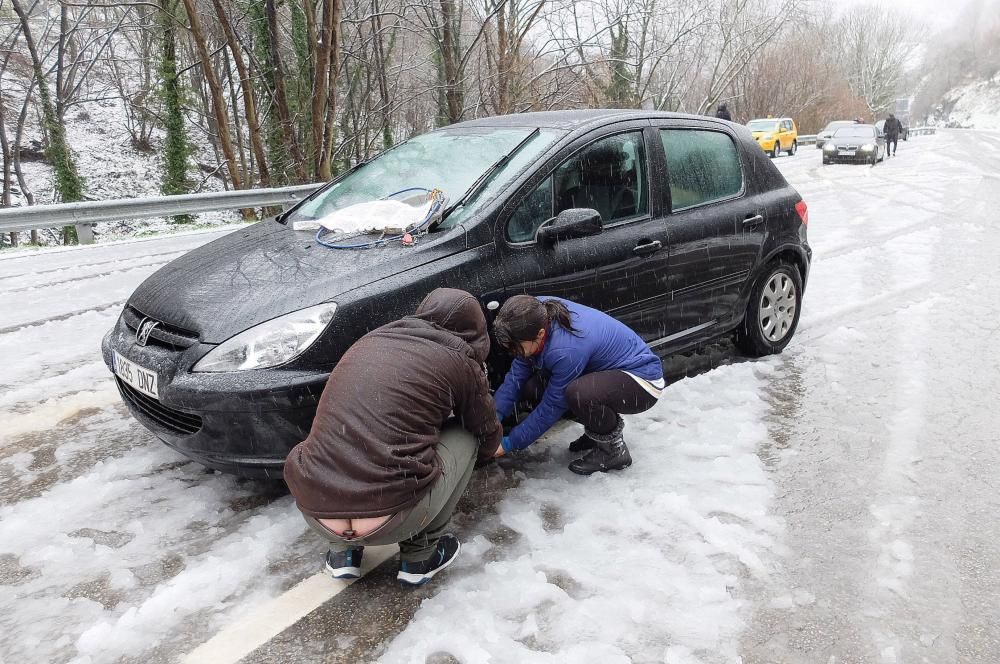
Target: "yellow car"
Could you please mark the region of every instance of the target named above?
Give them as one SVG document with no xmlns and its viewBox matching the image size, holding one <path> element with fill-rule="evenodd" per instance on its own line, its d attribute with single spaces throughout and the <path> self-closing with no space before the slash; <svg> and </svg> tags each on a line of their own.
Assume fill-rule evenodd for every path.
<svg viewBox="0 0 1000 664">
<path fill-rule="evenodd" d="M 797 150 L 797 129 L 794 121 L 790 118 L 768 118 L 751 120 L 747 125 L 759 146 L 773 158 L 777 157 L 781 151 L 786 151 L 790 155 L 794 155 Z"/>
</svg>

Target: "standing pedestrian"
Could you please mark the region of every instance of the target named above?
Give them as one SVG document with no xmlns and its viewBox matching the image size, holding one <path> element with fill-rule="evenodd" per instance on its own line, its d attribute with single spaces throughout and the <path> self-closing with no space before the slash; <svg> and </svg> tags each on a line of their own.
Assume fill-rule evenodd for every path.
<svg viewBox="0 0 1000 664">
<path fill-rule="evenodd" d="M 406 585 L 421 585 L 452 563 L 462 547 L 455 536 L 444 531 L 477 461 L 493 458 L 500 447 L 502 436 L 483 367 L 490 345 L 485 318 L 477 299 L 462 290 L 436 289 L 423 300 L 415 314 L 376 329 L 358 340 L 342 357 L 327 380 L 309 436 L 292 450 L 284 466 L 284 477 L 307 524 L 331 543 L 325 565 L 334 578 L 358 578 L 364 546 L 399 543 L 401 563 L 397 578 Z M 447 425 L 452 413 L 458 423 Z"/>
<path fill-rule="evenodd" d="M 722 119 L 728 121 L 732 121 L 731 115 L 725 103 L 723 103 L 718 106 L 716 113 L 716 118 Z"/>
<path fill-rule="evenodd" d="M 539 405 L 504 438 L 499 455 L 527 447 L 554 425 L 568 409 L 584 426 L 584 434 L 570 445 L 570 451 L 587 453 L 568 466 L 574 473 L 588 475 L 595 472 L 628 468 L 632 460 L 623 436 L 624 421 L 620 415 L 641 413 L 653 407 L 665 388 L 661 361 L 631 328 L 600 311 L 561 298 L 518 295 L 509 299 L 499 311 L 494 324 L 496 342 L 516 358 L 495 396 L 497 413 L 501 421 L 512 413 L 518 401 L 527 400 Z"/>
<path fill-rule="evenodd" d="M 891 112 L 884 123 L 884 129 L 886 144 L 886 156 L 895 155 L 898 144 L 899 136 L 902 129 L 902 124 Z"/>
</svg>

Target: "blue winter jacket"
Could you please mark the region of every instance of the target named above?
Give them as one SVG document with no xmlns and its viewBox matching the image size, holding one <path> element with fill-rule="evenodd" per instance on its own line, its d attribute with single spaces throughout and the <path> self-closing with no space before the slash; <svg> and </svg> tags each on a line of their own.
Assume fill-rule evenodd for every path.
<svg viewBox="0 0 1000 664">
<path fill-rule="evenodd" d="M 572 326 L 577 332 L 572 334 L 553 321 L 542 354 L 528 358 L 517 358 L 494 396 L 498 416 L 503 419 L 511 414 L 525 382 L 538 370 L 549 378 L 541 402 L 528 417 L 511 431 L 504 447 L 509 450 L 526 448 L 557 422 L 569 408 L 565 393 L 570 383 L 584 374 L 613 370 L 623 370 L 652 382 L 663 377 L 662 363 L 643 340 L 628 326 L 600 311 L 561 298 L 539 297 L 542 301 L 552 299 L 559 300 L 570 310 Z"/>
</svg>

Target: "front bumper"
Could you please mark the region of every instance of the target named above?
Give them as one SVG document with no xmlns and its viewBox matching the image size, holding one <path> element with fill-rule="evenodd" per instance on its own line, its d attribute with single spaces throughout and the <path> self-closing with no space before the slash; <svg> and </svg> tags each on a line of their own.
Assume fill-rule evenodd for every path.
<svg viewBox="0 0 1000 664">
<path fill-rule="evenodd" d="M 137 346 L 133 332 L 120 320 L 103 339 L 102 352 L 106 365 L 112 370 L 112 350 L 156 373 L 159 399 L 142 394 L 116 377 L 119 392 L 133 417 L 171 448 L 210 468 L 245 476 L 280 478 L 284 460 L 291 449 L 308 435 L 318 402 L 328 377 L 327 373 L 275 369 L 227 373 L 192 373 L 186 370 L 210 348 L 201 344 L 184 350 L 158 345 Z"/>
<path fill-rule="evenodd" d="M 863 151 L 856 147 L 854 155 L 840 155 L 841 147 L 834 151 L 828 151 L 824 150 L 822 154 L 824 161 L 832 163 L 869 163 L 873 156 L 877 155 L 879 151 Z M 841 148 L 847 150 L 849 148 Z"/>
</svg>

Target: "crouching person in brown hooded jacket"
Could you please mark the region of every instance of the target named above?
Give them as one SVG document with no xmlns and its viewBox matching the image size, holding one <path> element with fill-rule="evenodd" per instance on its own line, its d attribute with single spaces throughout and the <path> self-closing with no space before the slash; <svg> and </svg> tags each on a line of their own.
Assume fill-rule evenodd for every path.
<svg viewBox="0 0 1000 664">
<path fill-rule="evenodd" d="M 331 543 L 325 564 L 334 578 L 358 578 L 364 546 L 400 543 L 399 581 L 419 586 L 453 562 L 461 547 L 456 537 L 445 532 L 455 506 L 466 487 L 477 459 L 489 460 L 501 445 L 502 434 L 482 365 L 488 355 L 490 343 L 483 313 L 475 297 L 461 290 L 437 289 L 425 298 L 414 315 L 380 327 L 361 338 L 344 355 L 328 378 L 309 436 L 292 450 L 284 466 L 284 477 L 308 524 Z M 458 422 L 447 424 L 453 414 Z"/>
</svg>

